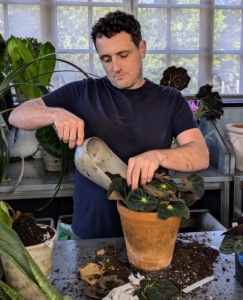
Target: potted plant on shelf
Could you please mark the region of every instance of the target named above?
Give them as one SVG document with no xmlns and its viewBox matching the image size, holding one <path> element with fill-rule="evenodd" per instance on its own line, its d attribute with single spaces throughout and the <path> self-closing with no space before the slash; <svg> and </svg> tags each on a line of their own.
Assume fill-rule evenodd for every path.
<svg viewBox="0 0 243 300">
<path fill-rule="evenodd" d="M 6 279 L 6 283 L 0 279 L 0 295 L 1 299 L 6 300 L 12 299 L 27 300 L 33 299 L 44 300 L 48 299 L 49 300 L 58 299 L 56 300 L 73 299 L 68 296 L 61 296 L 52 285 L 48 279 L 43 273 L 32 257 L 22 243 L 15 231 L 9 226 L 0 220 L 0 255 L 4 265 L 6 265 L 14 267 L 14 281 L 8 283 L 8 271 L 4 270 L 4 275 Z M 20 282 L 20 291 L 18 286 L 16 282 Z"/>
<path fill-rule="evenodd" d="M 15 70 L 29 62 L 47 55 L 51 58 L 55 58 L 55 47 L 49 42 L 44 43 L 38 42 L 38 40 L 34 38 L 19 38 L 12 36 L 5 42 L 0 35 L 1 44 L 0 42 L 0 46 L 2 49 L 0 57 L 3 67 L 2 71 L 6 76 Z M 45 60 L 39 60 L 29 66 L 16 76 L 10 84 L 14 85 L 12 93 L 16 98 L 17 102 L 20 104 L 30 99 L 37 98 L 49 91 L 51 77 L 55 68 L 55 59 L 47 61 Z M 38 143 L 35 137 L 35 131 L 27 131 L 13 127 L 7 136 L 11 157 L 20 157 L 20 150 L 25 158 L 36 153 L 38 149 Z M 18 143 L 15 142 L 17 138 Z M 46 89 L 42 89 L 43 86 Z"/>
<path fill-rule="evenodd" d="M 120 217 L 126 244 L 128 258 L 131 264 L 141 270 L 152 271 L 163 269 L 169 265 L 172 259 L 174 248 L 182 217 L 189 219 L 190 215 L 189 207 L 203 196 L 204 192 L 204 179 L 199 175 L 194 173 L 185 178 L 181 178 L 183 184 L 176 184 L 165 172 L 159 173 L 156 172 L 151 182 L 136 189 L 132 190 L 127 186 L 125 178 L 121 178 L 119 174 L 115 175 L 107 174 L 112 181 L 107 194 L 108 200 L 118 200 L 117 205 Z"/>
<path fill-rule="evenodd" d="M 243 286 L 243 216 L 240 216 L 236 218 L 231 220 L 230 223 L 232 227 L 222 234 L 224 237 L 222 241 L 220 246 L 219 251 L 224 254 L 230 254 L 235 253 L 235 274 L 241 285 Z"/>
<path fill-rule="evenodd" d="M 36 138 L 39 143 L 39 149 L 41 150 L 43 159 L 44 161 L 46 170 L 51 171 L 59 171 L 61 170 L 62 162 L 62 153 L 60 145 L 60 141 L 57 134 L 55 129 L 51 126 L 49 126 L 38 129 L 35 134 Z M 70 159 L 74 157 L 74 149 L 67 148 L 67 159 Z"/>
<path fill-rule="evenodd" d="M 48 54 L 37 58 L 26 63 L 22 66 L 8 74 L 0 83 L 0 101 L 2 101 L 4 95 L 17 86 L 24 85 L 33 86 L 41 92 L 41 95 L 45 94 L 49 92 L 47 88 L 41 84 L 29 81 L 37 76 L 28 75 L 32 77 L 27 78 L 24 82 L 13 83 L 17 76 L 26 70 L 30 66 L 34 64 L 39 61 L 43 61 L 46 62 L 54 60 L 55 61 L 59 61 L 75 68 L 74 72 L 78 72 L 82 73 L 86 77 L 90 76 L 78 66 L 70 62 L 53 56 L 53 54 Z M 5 153 L 9 153 L 9 145 L 7 140 L 6 135 L 0 127 L 1 132 L 0 137 L 0 162 L 1 182 L 3 182 L 8 169 L 10 159 L 8 154 L 6 158 Z M 59 179 L 53 195 L 49 202 L 43 207 L 40 210 L 44 208 L 50 204 L 55 197 L 61 185 L 62 181 L 65 171 L 68 152 L 68 145 L 60 141 L 60 147 L 62 155 L 62 170 L 61 168 Z M 23 155 L 20 150 L 22 165 L 21 171 L 18 179 L 14 186 L 10 188 L 9 192 L 13 192 L 18 186 L 21 181 L 23 175 L 24 165 L 24 159 Z M 43 67 L 42 73 L 38 74 L 39 78 L 46 73 L 45 68 Z M 10 111 L 15 108 L 9 108 L 11 109 L 6 109 L 0 112 L 2 114 Z"/>
</svg>

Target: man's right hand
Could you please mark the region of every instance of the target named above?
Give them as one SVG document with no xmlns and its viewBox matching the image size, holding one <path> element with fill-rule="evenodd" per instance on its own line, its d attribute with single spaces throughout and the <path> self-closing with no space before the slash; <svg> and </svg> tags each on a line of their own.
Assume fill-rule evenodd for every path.
<svg viewBox="0 0 243 300">
<path fill-rule="evenodd" d="M 47 107 L 42 99 L 38 98 L 39 99 L 30 100 L 20 105 L 11 112 L 9 119 L 10 124 L 16 127 L 20 128 L 24 130 L 34 130 L 51 125 L 54 125 L 58 133 L 59 138 L 65 142 L 63 143 L 68 143 L 70 148 L 74 148 L 76 146 L 81 146 L 83 142 L 84 138 L 84 121 L 73 114 L 64 109 L 60 108 Z"/>
<path fill-rule="evenodd" d="M 77 117 L 71 113 L 63 109 L 60 109 L 55 112 L 54 117 L 54 124 L 58 133 L 59 138 L 65 143 L 69 143 L 69 148 L 73 148 L 76 146 L 81 146 L 83 142 L 84 138 L 84 127 L 85 125 L 83 120 Z"/>
</svg>

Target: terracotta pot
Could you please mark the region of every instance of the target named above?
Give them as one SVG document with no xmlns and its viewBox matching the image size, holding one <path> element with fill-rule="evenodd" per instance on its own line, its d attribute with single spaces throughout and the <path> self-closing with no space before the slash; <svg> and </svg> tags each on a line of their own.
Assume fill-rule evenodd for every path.
<svg viewBox="0 0 243 300">
<path fill-rule="evenodd" d="M 119 212 L 124 235 L 127 251 L 129 261 L 132 265 L 141 270 L 151 271 L 155 271 L 163 269 L 169 266 L 173 256 L 175 244 L 181 222 L 181 218 L 175 217 L 171 217 L 166 220 L 159 219 L 156 212 L 141 212 L 133 211 L 125 207 L 119 200 L 117 206 Z"/>
<path fill-rule="evenodd" d="M 231 143 L 236 156 L 236 169 L 240 171 L 243 171 L 243 123 L 229 123 L 231 124 L 226 124 L 226 127 L 228 134 L 229 139 Z"/>
</svg>

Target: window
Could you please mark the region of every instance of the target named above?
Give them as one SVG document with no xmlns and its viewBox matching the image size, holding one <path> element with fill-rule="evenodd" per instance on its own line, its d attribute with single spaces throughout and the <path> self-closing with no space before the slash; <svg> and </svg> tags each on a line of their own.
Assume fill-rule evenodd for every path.
<svg viewBox="0 0 243 300">
<path fill-rule="evenodd" d="M 173 65 L 186 68 L 191 79 L 189 86 L 183 93 L 190 94 L 196 94 L 199 87 L 207 83 L 212 84 L 220 94 L 232 101 L 237 98 L 242 100 L 243 88 L 243 23 L 242 19 L 243 11 L 243 0 L 97 0 L 45 0 L 19 1 L 15 0 L 9 1 L 0 1 L 0 31 L 6 39 L 12 34 L 19 37 L 34 37 L 43 42 L 47 40 L 51 41 L 55 46 L 60 58 L 70 60 L 88 72 L 102 77 L 104 73 L 90 38 L 90 31 L 93 23 L 100 17 L 110 11 L 118 9 L 133 13 L 141 23 L 143 37 L 147 42 L 147 55 L 144 61 L 144 76 L 159 84 L 164 69 Z M 59 85 L 81 78 L 83 75 L 72 72 L 62 72 L 55 76 Z M 71 69 L 60 62 L 57 67 L 61 69 Z"/>
</svg>

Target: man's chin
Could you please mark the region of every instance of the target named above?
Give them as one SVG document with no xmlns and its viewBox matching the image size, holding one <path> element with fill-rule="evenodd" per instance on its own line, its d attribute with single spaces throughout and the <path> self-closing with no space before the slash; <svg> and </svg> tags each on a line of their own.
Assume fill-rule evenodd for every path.
<svg viewBox="0 0 243 300">
<path fill-rule="evenodd" d="M 130 87 L 131 86 L 127 83 L 119 81 L 120 82 L 114 81 L 110 83 L 112 84 L 112 85 L 119 89 L 129 89 Z"/>
</svg>

